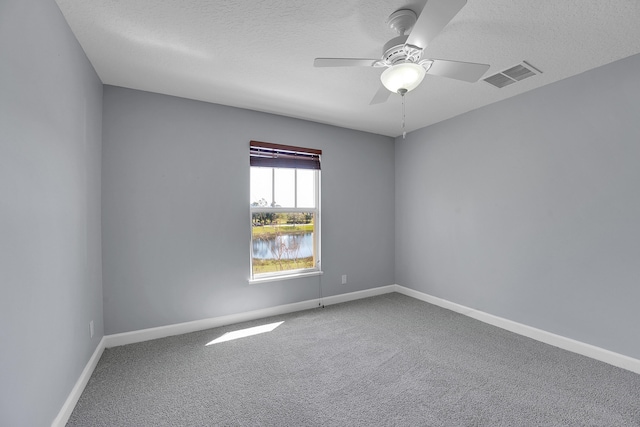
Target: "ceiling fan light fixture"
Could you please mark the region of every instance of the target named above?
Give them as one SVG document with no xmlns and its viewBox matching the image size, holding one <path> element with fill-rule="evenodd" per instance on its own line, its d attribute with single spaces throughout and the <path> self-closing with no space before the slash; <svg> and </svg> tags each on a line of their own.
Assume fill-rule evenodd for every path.
<svg viewBox="0 0 640 427">
<path fill-rule="evenodd" d="M 415 63 L 406 62 L 394 65 L 383 72 L 380 78 L 383 85 L 390 91 L 397 94 L 401 89 L 406 93 L 416 88 L 421 82 L 426 74 L 425 68 Z"/>
</svg>

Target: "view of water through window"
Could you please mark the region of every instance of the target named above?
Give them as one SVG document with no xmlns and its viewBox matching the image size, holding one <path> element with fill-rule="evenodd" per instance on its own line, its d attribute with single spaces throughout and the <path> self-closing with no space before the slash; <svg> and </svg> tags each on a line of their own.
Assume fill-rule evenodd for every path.
<svg viewBox="0 0 640 427">
<path fill-rule="evenodd" d="M 293 271 L 318 269 L 319 249 L 319 226 L 319 171 L 314 169 L 302 169 L 252 166 L 250 170 L 251 248 L 251 273 L 253 278 L 264 275 L 275 276 Z"/>
<path fill-rule="evenodd" d="M 289 259 L 313 257 L 313 233 L 305 233 L 303 234 L 286 234 L 277 236 L 273 235 L 269 237 L 260 238 L 253 240 L 253 257 L 257 259 L 278 259 L 278 252 L 280 247 L 291 248 L 291 250 L 283 251 L 282 258 Z"/>
<path fill-rule="evenodd" d="M 271 273 L 283 271 L 314 268 L 314 234 L 315 230 L 314 213 L 288 212 L 273 213 L 269 212 L 262 212 L 252 214 L 252 260 L 253 274 Z"/>
</svg>

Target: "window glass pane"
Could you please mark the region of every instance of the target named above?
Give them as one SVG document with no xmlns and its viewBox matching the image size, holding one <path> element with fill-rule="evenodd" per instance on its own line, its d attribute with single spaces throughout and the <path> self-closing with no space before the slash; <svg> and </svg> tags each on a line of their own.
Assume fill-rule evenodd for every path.
<svg viewBox="0 0 640 427">
<path fill-rule="evenodd" d="M 315 176 L 318 171 L 305 169 L 297 170 L 297 207 L 306 208 L 315 208 Z"/>
<path fill-rule="evenodd" d="M 272 168 L 252 167 L 250 169 L 250 204 L 254 206 L 271 206 L 272 200 Z"/>
<path fill-rule="evenodd" d="M 275 177 L 274 181 L 275 201 L 276 206 L 283 207 L 295 207 L 295 169 L 291 169 L 275 168 Z"/>
<path fill-rule="evenodd" d="M 314 244 L 315 218 L 314 212 L 304 213 L 253 213 L 252 240 L 252 261 L 253 275 L 267 273 L 274 273 L 294 270 L 315 268 Z M 258 216 L 272 215 L 272 218 L 258 218 Z"/>
<path fill-rule="evenodd" d="M 250 195 L 252 208 L 251 229 L 252 242 L 251 255 L 251 278 L 258 278 L 318 270 L 319 246 L 319 238 L 317 231 L 319 216 L 316 200 L 319 189 L 319 172 L 314 170 L 299 170 L 287 168 L 274 168 L 251 166 L 250 171 Z M 308 212 L 286 211 L 290 208 L 301 209 Z M 275 207 L 285 209 L 271 209 Z"/>
</svg>

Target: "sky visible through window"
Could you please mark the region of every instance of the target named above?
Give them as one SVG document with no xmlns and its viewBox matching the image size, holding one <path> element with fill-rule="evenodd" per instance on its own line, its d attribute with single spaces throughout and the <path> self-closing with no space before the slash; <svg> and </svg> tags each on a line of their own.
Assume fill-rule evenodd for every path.
<svg viewBox="0 0 640 427">
<path fill-rule="evenodd" d="M 315 171 L 303 169 L 289 169 L 273 168 L 251 167 L 250 184 L 250 203 L 257 202 L 262 199 L 266 200 L 267 206 L 271 206 L 273 199 L 273 193 L 275 193 L 275 201 L 278 206 L 285 207 L 312 208 L 315 207 L 314 181 Z M 297 206 L 295 206 L 296 180 L 295 175 L 297 172 Z"/>
<path fill-rule="evenodd" d="M 250 190 L 252 242 L 251 271 L 252 277 L 265 274 L 276 275 L 290 271 L 301 271 L 317 269 L 318 244 L 319 238 L 318 233 L 319 210 L 317 205 L 319 178 L 319 171 L 312 169 L 276 168 L 252 166 L 250 170 Z"/>
</svg>

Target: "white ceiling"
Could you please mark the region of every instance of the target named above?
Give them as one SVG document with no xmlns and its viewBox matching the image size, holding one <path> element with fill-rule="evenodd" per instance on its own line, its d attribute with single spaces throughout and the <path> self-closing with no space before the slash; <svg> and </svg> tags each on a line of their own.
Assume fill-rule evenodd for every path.
<svg viewBox="0 0 640 427">
<path fill-rule="evenodd" d="M 314 57 L 379 58 L 385 42 L 397 35 L 384 23 L 391 13 L 400 8 L 422 9 L 425 0 L 94 0 L 56 0 L 60 8 L 103 83 L 272 113 L 390 136 L 401 135 L 401 97 L 393 94 L 385 104 L 368 105 L 379 86 L 380 68 L 314 68 Z M 466 5 L 424 51 L 427 57 L 490 64 L 486 77 L 526 60 L 544 73 L 499 90 L 483 81 L 469 83 L 428 75 L 419 87 L 406 96 L 407 131 L 414 130 L 640 52 L 640 0 L 469 0 Z"/>
</svg>

